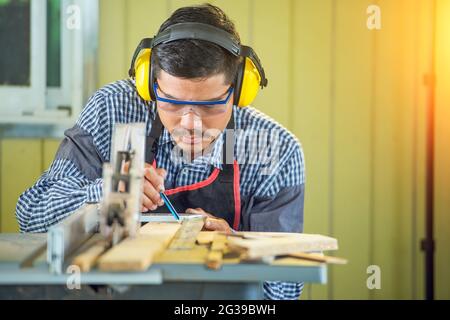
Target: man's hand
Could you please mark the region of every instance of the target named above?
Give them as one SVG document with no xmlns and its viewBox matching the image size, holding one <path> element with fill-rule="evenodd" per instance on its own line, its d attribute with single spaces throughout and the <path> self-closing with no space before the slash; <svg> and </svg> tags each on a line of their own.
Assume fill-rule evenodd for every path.
<svg viewBox="0 0 450 320">
<path fill-rule="evenodd" d="M 141 201 L 141 212 L 146 212 L 150 210 L 155 210 L 159 206 L 165 205 L 160 195 L 160 191 L 164 191 L 164 180 L 167 174 L 165 170 L 161 168 L 155 168 L 151 165 L 145 162 L 144 172 L 143 193 Z M 129 162 L 125 162 L 122 168 L 122 172 L 127 173 L 129 170 Z M 119 183 L 119 191 L 124 192 L 125 190 L 125 183 Z"/>
<path fill-rule="evenodd" d="M 144 172 L 143 193 L 141 203 L 141 212 L 145 212 L 149 210 L 155 210 L 159 206 L 165 205 L 160 195 L 160 191 L 164 191 L 164 180 L 167 174 L 165 170 L 161 168 L 155 168 L 151 165 L 146 163 L 145 165 Z"/>
<path fill-rule="evenodd" d="M 233 233 L 232 229 L 227 222 L 227 221 L 221 218 L 218 218 L 209 213 L 205 212 L 203 209 L 199 208 L 194 209 L 190 208 L 188 208 L 185 212 L 189 214 L 198 214 L 202 215 L 206 217 L 204 228 L 205 230 L 212 231 L 218 231 L 223 232 L 229 234 Z"/>
</svg>

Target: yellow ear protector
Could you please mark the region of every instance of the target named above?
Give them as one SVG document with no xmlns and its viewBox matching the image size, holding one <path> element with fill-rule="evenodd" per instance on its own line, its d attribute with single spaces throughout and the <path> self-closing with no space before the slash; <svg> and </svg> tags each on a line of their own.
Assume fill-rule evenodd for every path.
<svg viewBox="0 0 450 320">
<path fill-rule="evenodd" d="M 140 42 L 133 55 L 129 72 L 129 77 L 135 77 L 136 88 L 140 96 L 147 101 L 155 101 L 155 94 L 153 90 L 155 79 L 151 62 L 151 53 L 153 48 L 159 44 L 166 43 L 183 39 L 193 39 L 204 40 L 218 45 L 234 55 L 243 57 L 242 62 L 238 68 L 237 74 L 233 84 L 234 90 L 234 102 L 237 106 L 242 107 L 247 106 L 252 103 L 258 93 L 259 87 L 263 88 L 267 86 L 268 80 L 266 79 L 264 70 L 259 59 L 253 49 L 250 47 L 242 45 L 235 41 L 231 34 L 223 30 L 207 24 L 191 22 L 189 23 L 181 23 L 170 26 L 153 38 L 145 38 Z"/>
</svg>

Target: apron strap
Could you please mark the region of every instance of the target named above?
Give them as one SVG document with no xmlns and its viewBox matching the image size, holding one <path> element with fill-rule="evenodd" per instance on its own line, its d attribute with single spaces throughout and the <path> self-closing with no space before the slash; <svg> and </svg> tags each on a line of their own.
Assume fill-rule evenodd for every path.
<svg viewBox="0 0 450 320">
<path fill-rule="evenodd" d="M 152 164 L 155 158 L 157 146 L 157 142 L 161 134 L 163 126 L 158 113 L 155 109 L 156 116 L 154 121 L 153 121 L 150 134 L 146 137 L 145 159 L 146 164 L 147 163 Z"/>
<path fill-rule="evenodd" d="M 233 183 L 234 175 L 234 169 L 233 165 L 234 161 L 235 132 L 234 112 L 232 112 L 231 117 L 226 127 L 225 132 L 222 150 L 222 169 L 223 167 L 222 173 L 219 177 L 219 181 L 226 183 Z"/>
</svg>

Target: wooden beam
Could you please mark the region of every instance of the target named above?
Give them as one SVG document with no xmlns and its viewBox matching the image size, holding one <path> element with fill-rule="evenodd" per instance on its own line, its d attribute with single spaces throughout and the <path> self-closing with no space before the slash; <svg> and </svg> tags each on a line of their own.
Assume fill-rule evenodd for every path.
<svg viewBox="0 0 450 320">
<path fill-rule="evenodd" d="M 299 252 L 306 252 L 330 250 L 336 250 L 338 247 L 337 240 L 333 238 L 315 234 L 275 233 L 268 233 L 242 232 L 228 238 L 228 245 L 231 250 L 241 252 L 241 257 L 247 259 L 253 259 L 268 256 L 273 256 Z"/>
<path fill-rule="evenodd" d="M 143 271 L 148 269 L 154 260 L 155 257 L 165 249 L 181 225 L 177 223 L 148 223 L 141 228 L 139 234 L 133 238 L 127 238 L 104 254 L 98 261 L 98 266 L 101 271 Z"/>
<path fill-rule="evenodd" d="M 222 267 L 224 250 L 226 249 L 227 240 L 227 236 L 223 234 L 216 233 L 214 236 L 213 241 L 211 245 L 211 248 L 206 260 L 206 266 L 211 269 L 217 270 L 221 268 Z"/>
<path fill-rule="evenodd" d="M 304 260 L 307 260 L 319 262 L 331 264 L 347 264 L 347 259 L 331 256 L 327 256 L 322 254 L 316 253 L 312 253 L 298 252 L 296 253 L 292 253 L 288 254 L 288 256 Z"/>
<path fill-rule="evenodd" d="M 85 251 L 78 255 L 72 260 L 72 264 L 78 266 L 82 272 L 89 272 L 93 266 L 94 267 L 98 260 L 101 255 L 107 250 L 108 246 L 108 241 L 101 240 L 94 244 Z"/>
<path fill-rule="evenodd" d="M 200 245 L 207 245 L 213 242 L 214 237 L 217 232 L 213 231 L 202 231 L 198 234 L 197 239 L 197 243 Z"/>
</svg>

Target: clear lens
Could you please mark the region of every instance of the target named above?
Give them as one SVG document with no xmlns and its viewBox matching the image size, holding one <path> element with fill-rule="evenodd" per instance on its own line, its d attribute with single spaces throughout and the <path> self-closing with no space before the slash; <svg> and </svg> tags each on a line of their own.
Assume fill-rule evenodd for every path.
<svg viewBox="0 0 450 320">
<path fill-rule="evenodd" d="M 176 115 L 181 116 L 187 113 L 192 112 L 201 117 L 208 117 L 217 115 L 225 113 L 227 109 L 227 104 L 223 105 L 183 105 L 175 104 L 159 101 L 157 101 L 157 107 L 166 112 Z"/>
</svg>

